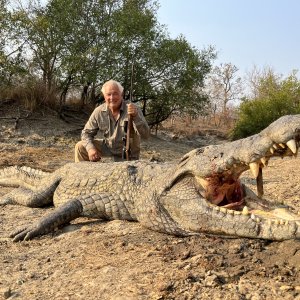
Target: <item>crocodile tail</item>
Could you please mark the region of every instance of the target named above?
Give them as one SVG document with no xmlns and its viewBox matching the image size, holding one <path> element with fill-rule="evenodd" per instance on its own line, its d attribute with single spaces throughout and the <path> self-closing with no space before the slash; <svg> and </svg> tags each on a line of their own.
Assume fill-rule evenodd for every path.
<svg viewBox="0 0 300 300">
<path fill-rule="evenodd" d="M 39 170 L 24 166 L 21 167 L 17 166 L 14 166 L 6 168 L 0 170 L 0 185 L 5 186 L 16 186 L 31 187 L 33 186 L 43 178 L 50 174 L 49 173 Z"/>
</svg>

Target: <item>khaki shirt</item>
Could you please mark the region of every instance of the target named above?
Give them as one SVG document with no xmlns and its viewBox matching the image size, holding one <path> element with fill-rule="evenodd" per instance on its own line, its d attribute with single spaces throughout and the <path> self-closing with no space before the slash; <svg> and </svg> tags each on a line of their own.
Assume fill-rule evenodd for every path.
<svg viewBox="0 0 300 300">
<path fill-rule="evenodd" d="M 123 99 L 120 110 L 120 118 L 116 121 L 113 117 L 106 103 L 103 103 L 94 110 L 84 128 L 81 135 L 81 139 L 87 151 L 95 147 L 93 143 L 94 138 L 98 134 L 100 139 L 103 139 L 103 142 L 110 151 L 112 156 L 122 157 L 122 151 L 124 144 L 122 138 L 126 136 L 124 124 L 127 120 L 128 123 L 127 104 Z M 133 119 L 133 124 L 134 130 L 130 143 L 132 159 L 138 159 L 140 152 L 140 142 L 141 138 L 147 139 L 150 134 L 150 130 L 146 120 L 145 119 L 140 108 L 138 106 L 138 114 Z"/>
</svg>

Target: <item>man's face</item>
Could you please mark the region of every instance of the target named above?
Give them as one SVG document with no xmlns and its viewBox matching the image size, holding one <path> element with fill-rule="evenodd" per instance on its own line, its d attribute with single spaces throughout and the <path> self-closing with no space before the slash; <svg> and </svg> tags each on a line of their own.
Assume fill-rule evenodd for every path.
<svg viewBox="0 0 300 300">
<path fill-rule="evenodd" d="M 117 85 L 112 84 L 107 86 L 106 86 L 104 95 L 105 101 L 106 102 L 109 109 L 113 111 L 114 110 L 116 110 L 120 108 L 122 101 L 122 95 Z"/>
</svg>

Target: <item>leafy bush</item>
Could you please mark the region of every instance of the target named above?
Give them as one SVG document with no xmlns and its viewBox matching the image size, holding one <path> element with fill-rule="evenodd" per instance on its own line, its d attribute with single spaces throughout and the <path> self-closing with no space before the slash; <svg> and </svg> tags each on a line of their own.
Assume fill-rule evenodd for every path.
<svg viewBox="0 0 300 300">
<path fill-rule="evenodd" d="M 243 103 L 240 107 L 239 117 L 237 122 L 235 126 L 230 135 L 231 139 L 237 139 L 246 137 L 255 134 L 259 132 L 265 128 L 271 123 L 283 115 L 300 113 L 300 107 L 296 108 L 291 105 L 290 101 L 286 100 L 282 101 L 274 101 L 267 99 L 256 99 L 258 100 L 248 101 Z"/>
<path fill-rule="evenodd" d="M 300 82 L 293 74 L 286 79 L 274 85 L 270 86 L 269 81 L 266 80 L 261 82 L 261 87 L 260 94 L 255 100 L 246 100 L 240 105 L 238 119 L 230 135 L 231 139 L 237 139 L 246 137 L 257 133 L 264 129 L 271 123 L 283 115 L 294 114 L 300 114 Z"/>
</svg>

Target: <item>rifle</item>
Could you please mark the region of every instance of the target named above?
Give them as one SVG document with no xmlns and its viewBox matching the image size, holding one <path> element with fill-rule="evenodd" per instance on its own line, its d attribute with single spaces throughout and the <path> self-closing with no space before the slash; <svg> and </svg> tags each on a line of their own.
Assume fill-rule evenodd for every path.
<svg viewBox="0 0 300 300">
<path fill-rule="evenodd" d="M 122 156 L 124 160 L 126 158 L 127 162 L 131 160 L 131 150 L 130 146 L 132 138 L 133 126 L 133 120 L 131 115 L 129 113 L 128 118 L 128 120 L 125 125 L 125 127 L 126 137 L 123 137 L 123 142 L 125 146 L 125 150 L 123 146 L 123 151 Z M 129 103 L 133 102 L 132 101 L 133 82 L 133 74 L 134 66 L 132 62 L 131 78 L 130 87 L 130 92 Z"/>
</svg>

